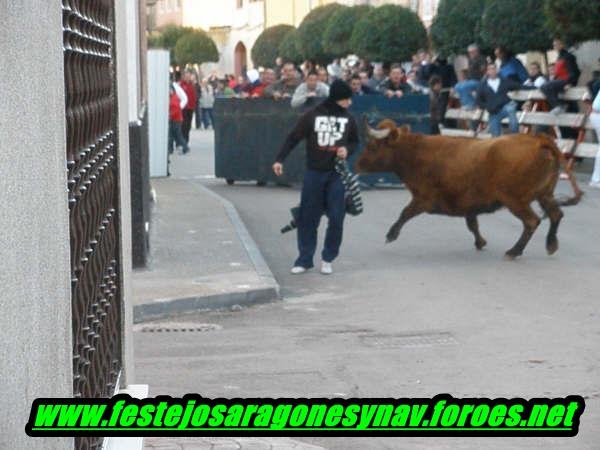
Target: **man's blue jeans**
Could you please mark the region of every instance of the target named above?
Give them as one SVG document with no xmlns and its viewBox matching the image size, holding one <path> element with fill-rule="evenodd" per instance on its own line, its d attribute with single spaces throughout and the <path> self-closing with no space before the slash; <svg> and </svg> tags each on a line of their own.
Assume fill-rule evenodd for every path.
<svg viewBox="0 0 600 450">
<path fill-rule="evenodd" d="M 519 125 L 516 114 L 516 110 L 517 106 L 515 102 L 511 101 L 504 105 L 500 111 L 496 114 L 489 114 L 489 130 L 493 137 L 502 135 L 502 125 L 501 120 L 508 116 L 509 123 L 510 133 L 518 133 L 519 129 Z"/>
<path fill-rule="evenodd" d="M 454 88 L 458 95 L 461 103 L 461 106 L 466 109 L 475 109 L 475 94 L 480 84 L 479 80 L 470 79 L 462 81 L 456 84 Z"/>
<path fill-rule="evenodd" d="M 184 138 L 182 132 L 181 126 L 181 122 L 171 120 L 169 121 L 168 140 L 168 153 L 172 154 L 174 150 L 174 145 L 182 147 L 184 153 L 189 152 L 189 147 Z"/>
<path fill-rule="evenodd" d="M 297 234 L 299 256 L 294 265 L 309 268 L 313 267 L 313 259 L 317 244 L 317 232 L 323 213 L 328 216 L 328 224 L 322 256 L 322 261 L 331 262 L 338 256 L 342 240 L 345 211 L 345 190 L 339 175 L 335 170 L 323 172 L 307 169 L 304 178 L 301 200 Z"/>
</svg>

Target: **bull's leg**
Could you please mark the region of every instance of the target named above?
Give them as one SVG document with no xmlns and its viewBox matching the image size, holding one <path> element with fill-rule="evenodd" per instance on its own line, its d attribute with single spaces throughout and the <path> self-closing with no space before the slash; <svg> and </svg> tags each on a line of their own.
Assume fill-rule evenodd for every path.
<svg viewBox="0 0 600 450">
<path fill-rule="evenodd" d="M 547 235 L 546 244 L 547 253 L 550 255 L 554 254 L 558 249 L 557 229 L 563 216 L 563 213 L 552 195 L 548 195 L 540 198 L 538 200 L 543 210 L 548 216 L 550 220 L 550 227 Z"/>
<path fill-rule="evenodd" d="M 478 221 L 476 215 L 469 215 L 465 217 L 468 229 L 472 232 L 475 238 L 475 245 L 478 250 L 482 250 L 487 243 L 485 239 L 481 236 L 479 230 Z"/>
<path fill-rule="evenodd" d="M 400 231 L 404 224 L 412 218 L 424 212 L 424 210 L 420 203 L 412 199 L 410 203 L 404 208 L 399 218 L 392 226 L 388 232 L 386 236 L 386 243 L 390 243 L 394 241 L 398 238 Z"/>
<path fill-rule="evenodd" d="M 521 255 L 522 255 L 524 249 L 541 221 L 540 219 L 531 208 L 530 205 L 513 205 L 507 204 L 507 206 L 511 212 L 523 222 L 524 228 L 522 234 L 516 244 L 511 249 L 506 252 L 506 259 L 513 259 Z"/>
</svg>

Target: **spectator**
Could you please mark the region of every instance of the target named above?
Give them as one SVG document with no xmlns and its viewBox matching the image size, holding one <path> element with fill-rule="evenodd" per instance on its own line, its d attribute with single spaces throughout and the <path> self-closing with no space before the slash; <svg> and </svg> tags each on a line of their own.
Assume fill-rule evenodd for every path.
<svg viewBox="0 0 600 450">
<path fill-rule="evenodd" d="M 363 82 L 360 75 L 356 74 L 351 76 L 350 82 L 350 86 L 352 90 L 354 96 L 371 95 L 378 93 L 371 89 L 367 84 Z"/>
<path fill-rule="evenodd" d="M 298 108 L 306 104 L 310 98 L 321 97 L 327 97 L 329 94 L 329 87 L 325 84 L 318 81 L 318 76 L 317 72 L 313 70 L 307 74 L 306 81 L 302 83 L 296 88 L 291 101 L 291 106 L 294 108 Z"/>
<path fill-rule="evenodd" d="M 208 127 L 214 127 L 213 108 L 214 104 L 215 96 L 214 90 L 211 84 L 209 84 L 207 79 L 203 79 L 201 83 L 201 93 L 200 104 L 202 116 L 202 122 L 205 130 L 210 128 Z"/>
<path fill-rule="evenodd" d="M 492 136 L 500 136 L 502 132 L 501 120 L 508 116 L 509 126 L 511 133 L 517 133 L 519 126 L 516 114 L 517 104 L 508 97 L 508 92 L 512 90 L 518 90 L 522 85 L 509 78 L 501 79 L 498 75 L 498 69 L 494 63 L 489 63 L 487 70 L 487 76 L 480 84 L 477 94 L 477 103 L 479 107 L 488 111 L 489 115 L 489 128 Z"/>
<path fill-rule="evenodd" d="M 447 58 L 439 56 L 434 60 L 432 71 L 434 75 L 438 75 L 440 77 L 442 85 L 442 89 L 440 93 L 440 108 L 441 122 L 444 122 L 444 120 L 449 100 L 451 90 L 457 83 L 456 73 L 454 67 L 448 63 Z"/>
<path fill-rule="evenodd" d="M 320 67 L 317 69 L 318 77 L 319 81 L 324 84 L 329 84 L 329 76 L 327 71 L 324 67 Z"/>
<path fill-rule="evenodd" d="M 169 116 L 168 150 L 169 155 L 174 152 L 174 144 L 178 150 L 184 154 L 189 152 L 189 147 L 182 134 L 181 126 L 183 122 L 183 110 L 187 104 L 187 98 L 180 97 L 181 93 L 178 95 L 175 83 L 172 83 L 170 87 Z"/>
<path fill-rule="evenodd" d="M 263 97 L 265 89 L 270 86 L 275 82 L 275 71 L 272 69 L 265 69 L 260 75 L 259 81 L 249 92 L 249 96 L 253 98 Z"/>
<path fill-rule="evenodd" d="M 504 79 L 512 79 L 522 85 L 528 77 L 528 73 L 527 71 L 519 59 L 514 56 L 511 51 L 508 50 L 504 47 L 497 47 L 495 50 L 496 57 L 500 64 L 498 75 Z"/>
<path fill-rule="evenodd" d="M 592 78 L 588 83 L 587 85 L 592 97 L 590 98 L 595 98 L 597 94 L 600 90 L 600 70 L 594 70 L 592 73 Z M 597 61 L 600 62 L 600 59 Z"/>
<path fill-rule="evenodd" d="M 410 87 L 412 92 L 426 94 L 428 93 L 428 88 L 424 86 L 423 86 L 417 82 L 417 75 L 418 67 L 410 70 L 407 76 L 407 83 Z"/>
<path fill-rule="evenodd" d="M 240 75 L 237 77 L 237 81 L 233 89 L 238 95 L 243 96 L 244 92 L 248 90 L 250 82 L 249 81 L 246 77 L 245 75 Z"/>
<path fill-rule="evenodd" d="M 541 65 L 537 62 L 533 62 L 529 64 L 528 77 L 522 85 L 526 87 L 531 89 L 535 88 L 539 89 L 544 84 L 548 81 L 546 79 L 543 75 L 541 71 Z"/>
<path fill-rule="evenodd" d="M 596 132 L 597 138 L 600 142 L 600 92 L 595 95 L 594 100 L 592 106 L 592 111 L 590 115 L 590 120 Z M 598 151 L 595 158 L 595 163 L 593 173 L 590 182 L 590 187 L 600 188 L 600 147 Z"/>
<path fill-rule="evenodd" d="M 442 110 L 446 109 L 441 107 L 443 99 L 441 95 L 442 91 L 442 78 L 438 75 L 433 75 L 429 81 L 429 99 L 430 121 L 430 134 L 435 135 L 440 135 L 440 130 L 439 125 L 441 124 L 444 118 Z"/>
<path fill-rule="evenodd" d="M 186 95 L 188 100 L 183 112 L 182 132 L 185 140 L 189 145 L 189 137 L 192 121 L 196 107 L 197 101 L 197 97 L 195 88 L 193 84 L 193 79 L 194 75 L 193 71 L 188 69 L 184 74 L 184 79 L 179 83 Z"/>
<path fill-rule="evenodd" d="M 343 69 L 341 65 L 340 66 L 340 62 L 339 58 L 337 58 L 332 61 L 332 63 L 327 66 L 327 70 L 331 80 L 340 79 L 342 78 L 343 74 Z"/>
<path fill-rule="evenodd" d="M 280 79 L 283 66 L 283 58 L 279 56 L 278 56 L 275 61 L 275 66 L 274 70 L 276 79 Z"/>
<path fill-rule="evenodd" d="M 485 59 L 480 53 L 479 47 L 475 44 L 471 44 L 468 48 L 468 56 L 469 60 L 466 78 L 458 82 L 454 88 L 460 99 L 462 108 L 467 109 L 474 109 L 475 105 L 475 94 L 486 69 L 486 63 Z"/>
<path fill-rule="evenodd" d="M 575 56 L 567 51 L 562 40 L 556 37 L 553 42 L 554 50 L 558 52 L 558 58 L 555 64 L 555 79 L 549 81 L 540 88 L 544 94 L 551 109 L 552 113 L 556 114 L 564 112 L 564 108 L 559 103 L 558 94 L 566 89 L 570 86 L 576 86 L 579 79 L 580 73 Z"/>
<path fill-rule="evenodd" d="M 406 93 L 410 92 L 410 86 L 406 83 L 406 79 L 404 71 L 400 64 L 393 64 L 390 69 L 390 73 L 389 78 L 385 83 L 383 83 L 380 90 L 389 98 L 396 97 L 400 98 Z"/>
<path fill-rule="evenodd" d="M 373 73 L 370 79 L 368 84 L 370 88 L 379 92 L 381 84 L 385 82 L 385 73 L 382 64 L 376 63 L 373 67 Z"/>
<path fill-rule="evenodd" d="M 224 80 L 218 80 L 217 82 L 217 86 L 215 90 L 215 98 L 230 98 L 235 96 L 235 93 L 231 87 L 229 87 L 227 78 Z"/>
<path fill-rule="evenodd" d="M 548 65 L 548 81 L 551 81 L 556 79 L 556 65 L 553 63 L 552 63 Z"/>
<path fill-rule="evenodd" d="M 419 50 L 417 54 L 417 58 L 419 62 L 419 67 L 416 74 L 416 82 L 420 85 L 426 88 L 429 84 L 429 80 L 433 74 L 433 66 L 430 61 L 430 56 L 428 52 L 424 50 Z"/>
<path fill-rule="evenodd" d="M 288 62 L 283 65 L 282 70 L 282 75 L 281 79 L 268 87 L 264 91 L 264 96 L 278 100 L 282 98 L 288 98 L 292 96 L 299 84 L 298 76 L 294 64 Z"/>
<path fill-rule="evenodd" d="M 369 82 L 371 78 L 370 79 L 369 73 L 367 70 L 363 70 L 358 74 L 362 84 L 362 91 L 367 95 L 378 95 L 379 91 L 370 87 Z"/>
<path fill-rule="evenodd" d="M 201 126 L 201 110 L 199 102 L 201 95 L 201 86 L 196 75 L 195 72 L 192 76 L 192 83 L 194 87 L 196 94 L 197 101 L 195 107 L 195 112 L 194 116 L 195 122 L 195 128 L 200 130 Z"/>
</svg>

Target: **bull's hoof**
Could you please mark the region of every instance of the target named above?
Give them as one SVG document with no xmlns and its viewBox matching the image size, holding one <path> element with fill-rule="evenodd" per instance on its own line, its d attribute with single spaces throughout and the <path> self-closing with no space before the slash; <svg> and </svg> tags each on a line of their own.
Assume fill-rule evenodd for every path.
<svg viewBox="0 0 600 450">
<path fill-rule="evenodd" d="M 515 250 L 510 250 L 505 253 L 504 259 L 508 261 L 512 261 L 516 259 L 518 257 L 522 255 L 522 252 L 514 251 Z"/>
<path fill-rule="evenodd" d="M 393 242 L 398 239 L 399 233 L 400 232 L 393 230 L 395 229 L 392 229 L 387 233 L 386 238 L 386 244 L 388 244 Z"/>
<path fill-rule="evenodd" d="M 480 251 L 487 245 L 487 243 L 485 239 L 483 239 L 476 241 L 475 244 L 476 249 Z"/>
<path fill-rule="evenodd" d="M 559 246 L 558 240 L 556 238 L 552 240 L 549 240 L 546 245 L 547 254 L 549 255 L 553 255 L 558 250 Z"/>
</svg>

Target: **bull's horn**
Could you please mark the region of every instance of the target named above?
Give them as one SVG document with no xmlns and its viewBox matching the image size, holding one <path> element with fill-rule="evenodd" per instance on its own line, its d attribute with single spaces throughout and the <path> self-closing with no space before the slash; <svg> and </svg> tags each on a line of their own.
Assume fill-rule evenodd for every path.
<svg viewBox="0 0 600 450">
<path fill-rule="evenodd" d="M 389 128 L 378 129 L 374 129 L 370 127 L 367 127 L 368 134 L 375 139 L 384 139 L 390 135 L 391 129 Z"/>
</svg>

